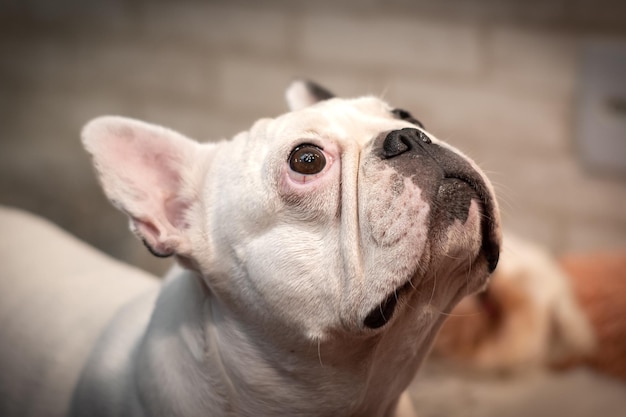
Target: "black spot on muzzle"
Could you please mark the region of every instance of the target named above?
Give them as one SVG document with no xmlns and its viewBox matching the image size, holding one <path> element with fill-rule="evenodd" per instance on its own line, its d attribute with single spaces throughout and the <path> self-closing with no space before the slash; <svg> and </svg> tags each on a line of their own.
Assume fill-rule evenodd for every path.
<svg viewBox="0 0 626 417">
<path fill-rule="evenodd" d="M 482 254 L 486 259 L 490 273 L 494 270 L 499 259 L 500 245 L 495 218 L 495 202 L 483 178 L 467 160 L 456 152 L 432 142 L 422 130 L 414 128 L 406 128 L 392 131 L 378 137 L 373 147 L 380 157 L 400 174 L 410 178 L 421 189 L 423 198 L 432 203 L 435 208 L 430 216 L 440 216 L 436 221 L 443 222 L 445 226 L 456 219 L 464 222 L 467 218 L 471 198 L 475 198 L 482 204 Z"/>
</svg>

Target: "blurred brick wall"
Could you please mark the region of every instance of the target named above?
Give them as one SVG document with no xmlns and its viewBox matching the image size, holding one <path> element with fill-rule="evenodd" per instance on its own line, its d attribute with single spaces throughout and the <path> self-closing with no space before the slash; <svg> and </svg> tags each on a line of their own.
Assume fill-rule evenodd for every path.
<svg viewBox="0 0 626 417">
<path fill-rule="evenodd" d="M 626 178 L 593 175 L 582 168 L 576 153 L 574 125 L 581 48 L 588 39 L 603 37 L 626 40 L 626 8 L 622 1 L 562 0 L 392 0 L 225 2 L 188 2 L 0 0 L 0 204 L 16 205 L 41 214 L 114 256 L 160 273 L 168 262 L 154 259 L 128 234 L 125 220 L 104 200 L 77 136 L 87 119 L 102 114 L 122 114 L 166 125 L 200 140 L 222 139 L 248 127 L 255 119 L 284 112 L 283 90 L 293 78 L 303 76 L 317 80 L 343 97 L 372 93 L 412 112 L 437 136 L 462 148 L 489 172 L 499 192 L 506 227 L 559 251 L 626 246 Z"/>
</svg>

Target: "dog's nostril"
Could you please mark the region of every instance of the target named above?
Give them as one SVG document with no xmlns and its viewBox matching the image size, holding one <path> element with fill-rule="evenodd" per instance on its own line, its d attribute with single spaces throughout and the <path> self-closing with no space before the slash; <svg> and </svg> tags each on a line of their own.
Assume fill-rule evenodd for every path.
<svg viewBox="0 0 626 417">
<path fill-rule="evenodd" d="M 383 158 L 390 158 L 398 156 L 406 152 L 412 150 L 415 146 L 419 147 L 423 144 L 430 144 L 431 140 L 420 130 L 411 128 L 406 128 L 393 131 L 387 134 L 383 143 Z"/>
<path fill-rule="evenodd" d="M 400 134 L 396 134 L 396 132 L 392 132 L 388 134 L 383 144 L 383 153 L 385 157 L 389 158 L 397 156 L 409 150 L 410 150 L 410 143 L 404 135 Z"/>
</svg>

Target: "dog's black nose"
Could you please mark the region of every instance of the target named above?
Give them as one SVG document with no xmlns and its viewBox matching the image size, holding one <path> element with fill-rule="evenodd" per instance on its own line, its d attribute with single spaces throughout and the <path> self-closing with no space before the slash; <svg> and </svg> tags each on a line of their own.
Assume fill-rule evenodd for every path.
<svg viewBox="0 0 626 417">
<path fill-rule="evenodd" d="M 422 150 L 425 145 L 431 144 L 431 141 L 421 130 L 413 128 L 403 128 L 405 129 L 390 131 L 384 140 L 382 148 L 382 154 L 384 158 L 392 158 L 400 155 L 406 152 L 414 150 Z"/>
</svg>

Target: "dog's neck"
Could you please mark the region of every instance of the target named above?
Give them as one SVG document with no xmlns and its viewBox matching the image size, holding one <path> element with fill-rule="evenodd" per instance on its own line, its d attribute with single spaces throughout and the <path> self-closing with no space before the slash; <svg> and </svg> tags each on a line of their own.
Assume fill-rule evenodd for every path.
<svg viewBox="0 0 626 417">
<path fill-rule="evenodd" d="M 398 397 L 412 378 L 425 355 L 437 325 L 417 329 L 419 320 L 389 328 L 382 337 L 364 337 L 361 341 L 341 335 L 319 343 L 303 340 L 296 342 L 275 341 L 261 328 L 251 328 L 249 324 L 233 317 L 233 313 L 207 289 L 197 275 L 185 271 L 167 280 L 157 302 L 157 306 L 139 351 L 136 371 L 143 391 L 139 393 L 140 400 L 148 410 L 147 415 L 173 415 L 200 416 L 211 410 L 214 416 L 229 415 L 247 416 L 310 415 L 369 415 L 383 416 L 392 414 Z M 423 335 L 418 341 L 406 333 Z"/>
</svg>

